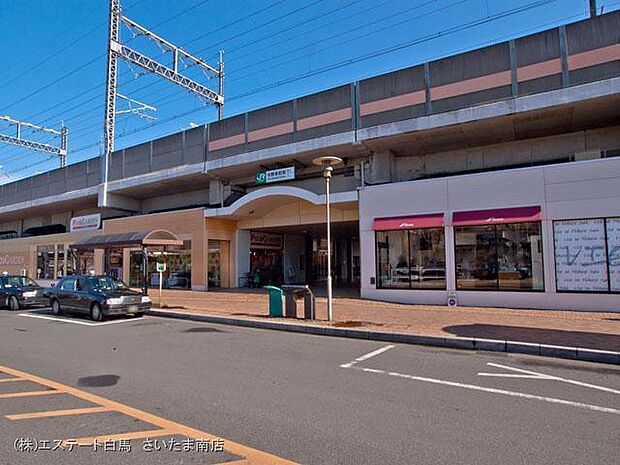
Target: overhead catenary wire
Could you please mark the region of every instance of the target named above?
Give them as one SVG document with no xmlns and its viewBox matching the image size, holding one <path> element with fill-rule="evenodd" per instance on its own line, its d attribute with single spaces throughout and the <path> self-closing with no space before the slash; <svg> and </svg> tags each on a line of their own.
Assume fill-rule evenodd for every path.
<svg viewBox="0 0 620 465">
<path fill-rule="evenodd" d="M 99 60 L 107 56 L 107 52 L 96 56 L 85 63 L 75 68 L 52 81 L 34 90 L 28 94 L 12 102 L 4 107 L 1 111 L 3 111 L 34 96 L 66 79 L 71 76 L 84 69 L 87 68 Z M 92 29 L 75 40 L 71 45 L 72 45 L 86 37 L 103 26 L 107 24 L 107 22 L 105 22 Z M 202 4 L 206 3 L 206 1 L 202 0 L 199 4 L 191 6 L 174 15 L 174 19 L 194 9 Z M 129 9 L 145 0 L 139 0 L 126 8 Z M 155 26 L 156 27 L 169 21 L 170 17 Z"/>
<path fill-rule="evenodd" d="M 333 13 L 341 10 L 362 0 L 356 0 L 344 6 L 329 11 L 309 19 L 303 23 L 297 23 L 296 26 L 307 24 L 315 19 L 321 18 Z M 91 108 L 71 117 L 74 122 L 80 117 L 101 109 L 103 105 L 98 105 L 95 107 Z M 370 11 L 395 0 L 387 0 L 387 1 L 377 4 L 372 7 L 352 15 L 349 17 L 354 17 L 365 12 Z M 157 85 L 162 81 L 155 81 L 133 90 L 136 91 L 143 90 Z M 99 97 L 94 97 L 81 104 L 74 107 L 68 110 L 69 112 L 73 109 L 81 108 L 83 104 L 97 99 Z M 154 91 L 144 96 L 143 98 L 147 98 L 158 93 Z M 277 31 L 270 35 L 273 36 L 278 35 L 283 31 Z M 164 100 L 161 99 L 151 102 L 155 104 Z M 291 30 L 293 27 L 286 27 L 285 31 Z M 299 35 L 301 36 L 306 35 L 312 31 Z M 255 44 L 256 42 L 246 44 L 248 45 Z M 337 20 L 329 23 L 330 24 L 337 22 Z M 440 0 L 431 0 L 435 2 Z M 264 63 L 263 59 L 260 63 Z M 275 44 L 271 46 L 278 45 Z"/>
<path fill-rule="evenodd" d="M 394 46 L 388 47 L 325 67 L 285 80 L 285 83 L 294 82 L 316 74 L 326 72 L 337 67 L 345 66 L 353 62 L 358 62 L 392 52 L 396 50 L 426 42 L 435 38 L 447 35 L 476 26 L 535 8 L 545 4 L 552 3 L 558 0 L 540 0 L 518 8 L 504 11 L 494 15 L 465 23 L 454 27 L 398 44 Z M 194 113 L 201 110 L 203 108 L 197 108 L 170 117 L 152 124 L 119 134 L 119 139 L 154 127 Z M 234 100 L 242 98 L 254 93 L 262 92 L 268 88 L 273 88 L 282 85 L 284 81 L 278 81 L 267 86 L 263 86 L 241 94 L 232 97 L 228 100 Z M 488 41 L 484 43 L 491 43 L 496 42 L 499 38 L 495 38 Z M 557 20 L 552 23 L 556 24 L 562 20 Z M 574 15 L 565 19 L 580 16 Z M 542 26 L 538 26 L 530 29 L 537 29 Z M 91 147 L 99 144 L 90 144 Z M 514 36 L 514 33 L 508 36 Z"/>
<path fill-rule="evenodd" d="M 251 18 L 268 10 L 286 1 L 287 0 L 279 0 L 263 8 L 235 20 L 219 28 L 213 30 L 206 34 L 202 34 L 200 37 L 204 37 L 226 28 L 230 26 Z M 102 85 L 98 84 L 89 89 L 88 89 L 73 97 L 65 100 L 64 103 L 75 100 L 84 95 L 93 91 L 101 90 Z M 48 111 L 56 109 L 56 105 L 30 116 L 31 119 L 47 112 Z M 157 24 L 150 28 L 154 30 L 171 19 L 169 17 L 168 19 Z M 182 46 L 185 47 L 193 41 L 188 41 L 190 42 L 183 43 Z M 102 54 L 97 58 L 102 58 L 106 56 L 106 54 Z M 194 7 L 191 7 L 184 10 L 185 13 Z M 126 69 L 122 74 L 129 74 Z M 224 43 L 229 39 L 225 39 L 220 43 Z M 179 17 L 181 15 L 176 13 L 175 17 Z M 286 15 L 281 16 L 286 18 Z M 164 55 L 163 52 L 160 57 Z M 289 15 L 293 13 L 288 13 Z M 92 101 L 93 99 L 88 100 Z"/>
<path fill-rule="evenodd" d="M 538 29 L 544 26 L 561 24 L 566 20 L 582 17 L 578 14 L 557 19 L 551 22 L 524 30 L 488 40 L 483 43 L 475 45 L 476 47 L 492 43 L 527 32 Z M 135 129 L 131 131 L 119 134 L 119 138 L 123 138 L 131 135 L 188 115 L 201 110 L 200 108 L 178 114 L 154 124 Z M 389 53 L 405 46 L 417 45 L 411 42 L 407 43 L 399 44 L 376 51 L 370 55 L 380 56 L 380 54 Z M 496 14 L 494 17 L 476 21 L 472 25 L 472 22 L 458 26 L 459 29 L 472 27 L 492 20 L 499 19 Z M 264 91 L 266 87 L 273 88 L 283 85 L 283 81 L 279 81 L 266 86 L 250 90 L 252 94 Z M 372 58 L 372 56 L 365 55 L 341 62 L 340 65 L 345 66 L 350 63 Z M 547 2 L 536 2 L 525 6 L 526 9 L 520 9 L 523 11 L 534 8 L 543 4 L 550 3 L 557 0 L 551 0 Z M 440 31 L 425 40 L 431 40 L 436 37 L 440 37 L 447 34 L 456 32 L 454 29 L 449 31 Z M 234 100 L 249 95 L 248 93 L 243 93 L 232 97 L 228 100 Z M 504 16 L 517 13 L 517 11 L 511 10 L 500 13 Z M 307 78 L 308 72 L 293 78 L 295 80 Z M 313 71 L 309 74 L 327 72 L 326 68 Z M 609 7 L 620 4 L 620 1 L 607 6 Z M 98 143 L 90 144 L 90 148 L 99 144 Z M 81 147 L 78 151 L 85 149 L 87 147 Z M 334 66 L 339 64 L 331 64 L 330 69 Z M 470 46 L 464 50 L 470 49 Z M 287 79 L 286 82 L 292 82 Z"/>
</svg>

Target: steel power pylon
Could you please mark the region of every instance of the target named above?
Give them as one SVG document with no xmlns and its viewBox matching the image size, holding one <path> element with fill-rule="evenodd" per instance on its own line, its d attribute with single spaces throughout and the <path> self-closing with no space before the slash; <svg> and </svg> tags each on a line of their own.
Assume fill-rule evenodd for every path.
<svg viewBox="0 0 620 465">
<path fill-rule="evenodd" d="M 104 126 L 104 140 L 102 164 L 102 182 L 103 194 L 98 201 L 101 207 L 108 206 L 108 185 L 109 161 L 114 149 L 116 107 L 117 91 L 117 65 L 119 58 L 161 77 L 191 92 L 208 102 L 218 106 L 218 118 L 222 119 L 224 102 L 223 91 L 224 66 L 221 53 L 218 68 L 214 68 L 202 60 L 192 55 L 132 20 L 122 15 L 120 0 L 110 0 L 107 77 L 106 84 L 106 102 Z M 172 66 L 165 65 L 129 47 L 121 42 L 120 33 L 121 22 L 142 36 L 151 40 L 172 53 Z M 178 64 L 180 60 L 187 60 L 212 75 L 218 78 L 218 93 L 194 80 L 180 73 Z"/>
<path fill-rule="evenodd" d="M 67 129 L 63 124 L 60 130 L 53 129 L 18 120 L 7 116 L 0 116 L 0 120 L 3 120 L 16 127 L 16 131 L 15 136 L 12 136 L 0 133 L 0 142 L 12 145 L 26 148 L 41 152 L 58 155 L 61 168 L 66 166 L 67 146 Z M 60 145 L 57 147 L 50 144 L 43 143 L 23 138 L 21 134 L 22 127 L 27 127 L 39 131 L 51 133 L 60 136 Z"/>
</svg>

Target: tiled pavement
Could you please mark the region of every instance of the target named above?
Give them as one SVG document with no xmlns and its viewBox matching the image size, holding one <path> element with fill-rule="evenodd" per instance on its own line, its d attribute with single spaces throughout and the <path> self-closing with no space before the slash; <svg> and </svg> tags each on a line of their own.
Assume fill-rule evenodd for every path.
<svg viewBox="0 0 620 465">
<path fill-rule="evenodd" d="M 455 307 L 395 304 L 348 297 L 334 297 L 334 320 L 329 326 L 374 331 L 448 337 L 463 337 L 481 339 L 493 339 L 613 351 L 620 351 L 620 305 L 617 313 L 536 310 L 478 307 Z M 268 320 L 268 297 L 265 291 L 260 290 L 195 292 L 175 290 L 163 292 L 162 306 L 176 312 L 189 311 L 206 315 L 243 319 Z M 326 325 L 326 298 L 317 297 L 317 321 L 294 320 L 296 324 Z M 158 306 L 158 291 L 152 291 L 154 306 Z M 298 316 L 303 316 L 302 302 L 298 306 Z M 269 319 L 290 322 L 291 319 Z"/>
</svg>

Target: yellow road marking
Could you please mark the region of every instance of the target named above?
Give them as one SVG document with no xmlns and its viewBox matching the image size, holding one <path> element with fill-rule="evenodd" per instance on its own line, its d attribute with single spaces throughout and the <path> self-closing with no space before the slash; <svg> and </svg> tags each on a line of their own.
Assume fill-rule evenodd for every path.
<svg viewBox="0 0 620 465">
<path fill-rule="evenodd" d="M 8 393 L 0 394 L 0 399 L 11 398 L 25 397 L 46 395 L 59 394 L 62 392 L 58 390 L 45 390 L 43 391 L 30 391 L 20 392 Z"/>
<path fill-rule="evenodd" d="M 62 444 L 64 448 L 70 441 L 78 445 L 93 445 L 95 441 L 102 443 L 106 441 L 118 441 L 122 439 L 127 439 L 129 440 L 151 438 L 165 436 L 174 436 L 176 432 L 163 429 L 157 429 L 155 430 L 128 432 L 119 434 L 95 436 L 64 440 Z"/>
<path fill-rule="evenodd" d="M 113 410 L 108 407 L 102 406 L 95 407 L 91 407 L 50 411 L 34 412 L 30 413 L 6 415 L 5 418 L 12 420 L 18 420 L 42 418 L 74 415 L 98 413 L 101 412 L 109 412 Z"/>
<path fill-rule="evenodd" d="M 173 421 L 162 418 L 157 416 L 99 396 L 37 376 L 6 367 L 0 365 L 0 371 L 16 377 L 20 377 L 33 382 L 57 390 L 42 392 L 65 393 L 101 406 L 104 406 L 126 415 L 157 426 L 162 429 L 154 431 L 164 431 L 194 439 L 203 439 L 207 440 L 224 439 L 224 449 L 233 455 L 244 457 L 253 465 L 296 465 L 296 463 L 288 460 L 229 440 Z M 132 433 L 117 435 L 119 439 L 129 438 Z M 102 440 L 108 439 L 112 436 L 101 436 Z M 88 441 L 88 438 L 81 438 Z"/>
<path fill-rule="evenodd" d="M 13 377 L 15 378 L 4 378 L 0 379 L 0 383 L 9 382 L 14 382 L 23 381 L 27 381 L 21 378 L 17 378 Z"/>
</svg>

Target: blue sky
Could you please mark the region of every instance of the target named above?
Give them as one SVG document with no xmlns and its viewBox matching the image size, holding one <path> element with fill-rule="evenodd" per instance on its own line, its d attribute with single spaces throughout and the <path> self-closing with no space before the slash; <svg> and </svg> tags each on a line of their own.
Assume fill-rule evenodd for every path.
<svg viewBox="0 0 620 465">
<path fill-rule="evenodd" d="M 225 50 L 225 117 L 369 76 L 375 75 L 585 18 L 588 14 L 588 0 L 170 0 L 124 0 L 122 4 L 125 15 L 215 66 L 219 49 Z M 12 0 L 0 2 L 1 43 L 5 58 L 0 80 L 0 114 L 55 128 L 63 121 L 69 128 L 69 164 L 97 156 L 102 132 L 105 85 L 108 0 Z M 126 147 L 216 119 L 217 110 L 172 84 L 121 63 L 118 92 L 157 107 L 157 121 L 151 122 L 133 115 L 117 116 L 116 148 Z M 3 172 L 16 179 L 55 168 L 58 162 L 41 153 L 0 145 L 0 180 Z M 151 46 L 142 38 L 134 38 L 129 28 L 123 27 L 121 37 L 137 49 L 165 61 L 161 50 Z M 597 0 L 605 12 L 620 8 L 620 0 Z M 186 72 L 214 89 L 217 84 L 191 68 Z M 10 128 L 0 123 L 0 131 L 5 134 Z M 524 11 L 497 17 L 522 7 Z M 43 142 L 47 137 L 32 135 Z"/>
</svg>

